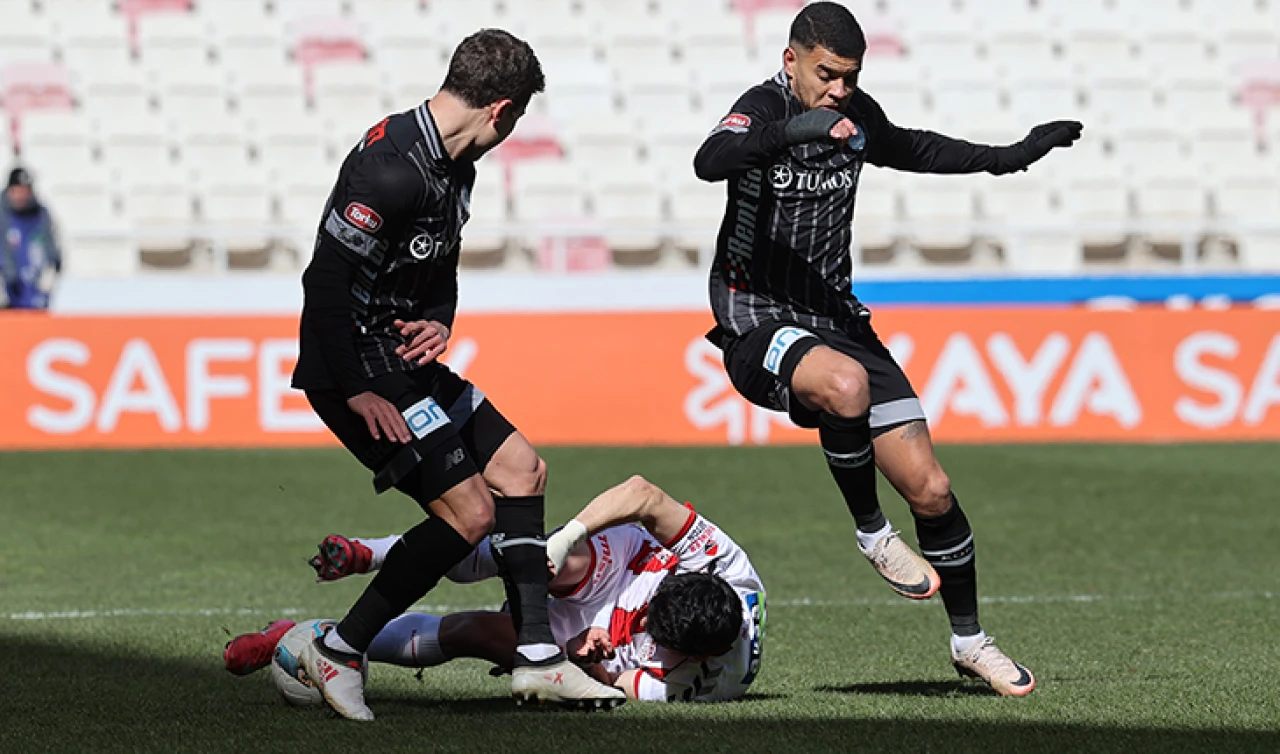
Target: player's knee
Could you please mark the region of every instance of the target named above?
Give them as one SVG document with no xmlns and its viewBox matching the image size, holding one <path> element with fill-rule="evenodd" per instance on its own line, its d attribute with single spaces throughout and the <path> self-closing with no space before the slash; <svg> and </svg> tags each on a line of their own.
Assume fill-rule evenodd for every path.
<svg viewBox="0 0 1280 754">
<path fill-rule="evenodd" d="M 928 517 L 939 516 L 946 512 L 951 505 L 951 489 L 949 477 L 941 468 L 936 468 L 921 477 L 920 483 L 914 487 L 906 497 L 912 509 L 916 514 Z"/>
<path fill-rule="evenodd" d="M 503 497 L 520 497 L 543 494 L 546 487 L 547 465 L 530 444 L 525 442 L 507 444 L 490 463 L 484 472 L 485 481 Z"/>
<path fill-rule="evenodd" d="M 493 531 L 496 519 L 496 509 L 494 501 L 484 481 L 478 476 L 474 476 L 463 483 L 450 494 L 450 503 L 448 507 L 450 522 L 462 537 L 474 544 L 479 542 Z"/>
<path fill-rule="evenodd" d="M 870 408 L 869 388 L 865 371 L 857 368 L 850 368 L 832 371 L 824 382 L 820 408 L 826 412 L 846 418 L 855 418 L 866 414 Z"/>
</svg>

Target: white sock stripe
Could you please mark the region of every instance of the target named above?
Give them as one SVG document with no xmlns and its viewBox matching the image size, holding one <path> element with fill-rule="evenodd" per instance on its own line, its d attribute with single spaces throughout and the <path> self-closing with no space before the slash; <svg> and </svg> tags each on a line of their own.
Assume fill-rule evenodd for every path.
<svg viewBox="0 0 1280 754">
<path fill-rule="evenodd" d="M 845 468 L 854 468 L 866 465 L 872 458 L 872 446 L 868 445 L 865 449 L 844 454 L 831 452 L 824 448 L 824 452 L 830 465 Z"/>
<path fill-rule="evenodd" d="M 971 534 L 966 539 L 956 546 L 942 550 L 927 550 L 920 548 L 921 555 L 927 558 L 936 557 L 941 557 L 958 552 L 973 545 L 973 535 Z"/>
<path fill-rule="evenodd" d="M 500 551 L 509 547 L 520 546 L 535 546 L 545 549 L 546 545 L 545 540 L 538 538 L 513 538 L 511 539 L 492 540 L 492 547 Z"/>
<path fill-rule="evenodd" d="M 945 560 L 937 561 L 927 558 L 926 559 L 936 568 L 949 568 L 964 565 L 973 560 L 974 555 L 971 553 L 962 558 L 951 560 Z"/>
</svg>

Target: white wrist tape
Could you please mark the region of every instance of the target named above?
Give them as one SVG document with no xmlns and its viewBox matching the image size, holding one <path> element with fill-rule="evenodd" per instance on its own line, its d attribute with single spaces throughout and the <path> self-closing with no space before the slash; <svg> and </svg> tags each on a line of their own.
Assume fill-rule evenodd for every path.
<svg viewBox="0 0 1280 754">
<path fill-rule="evenodd" d="M 546 546 L 547 557 L 551 564 L 554 573 L 559 573 L 568 554 L 589 537 L 587 529 L 578 519 L 573 519 L 547 539 Z"/>
</svg>

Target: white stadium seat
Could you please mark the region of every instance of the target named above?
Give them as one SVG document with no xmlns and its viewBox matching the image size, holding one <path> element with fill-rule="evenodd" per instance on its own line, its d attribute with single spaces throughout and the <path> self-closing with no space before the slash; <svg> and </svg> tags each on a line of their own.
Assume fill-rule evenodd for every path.
<svg viewBox="0 0 1280 754">
<path fill-rule="evenodd" d="M 913 246 L 925 252 L 957 253 L 967 249 L 974 243 L 973 228 L 975 209 L 975 189 L 972 182 L 956 177 L 922 176 L 907 176 L 904 180 L 902 193 L 904 216 L 908 236 Z"/>
<path fill-rule="evenodd" d="M 144 15 L 137 19 L 137 40 L 141 59 L 146 66 L 153 69 L 169 68 L 179 66 L 208 65 L 208 44 L 209 38 L 207 24 L 200 17 L 190 14 L 158 13 Z"/>
<path fill-rule="evenodd" d="M 269 73 L 287 62 L 287 51 L 283 26 L 277 18 L 264 16 L 251 20 L 228 15 L 215 17 L 211 25 L 215 48 L 222 64 L 234 72 L 244 74 Z M 217 3 L 204 3 L 203 5 L 213 5 Z"/>
<path fill-rule="evenodd" d="M 302 70 L 297 66 L 280 64 L 258 70 L 249 69 L 233 70 L 231 74 L 232 89 L 241 115 L 252 122 L 260 123 L 270 119 L 301 115 L 307 112 Z"/>
<path fill-rule="evenodd" d="M 114 169 L 120 179 L 127 180 L 139 173 L 176 177 L 180 174 L 173 158 L 173 146 L 170 132 L 158 118 L 140 116 L 102 118 L 98 121 L 104 159 L 107 165 Z"/>
<path fill-rule="evenodd" d="M 191 261 L 191 252 L 194 242 L 193 230 L 195 219 L 193 197 L 188 183 L 171 174 L 168 180 L 163 176 L 131 175 L 132 181 L 126 183 L 121 192 L 122 207 L 137 236 L 137 247 L 145 261 L 161 266 L 188 266 Z"/>
<path fill-rule="evenodd" d="M 600 221 L 605 239 L 613 254 L 614 261 L 623 265 L 654 262 L 662 244 L 663 200 L 657 175 L 651 170 L 636 164 L 598 171 L 593 184 L 592 198 L 596 219 Z"/>
<path fill-rule="evenodd" d="M 1280 217 L 1280 179 L 1273 175 L 1236 180 L 1229 179 L 1220 184 L 1214 192 L 1217 219 L 1222 222 L 1238 224 L 1238 229 L 1230 233 L 1238 249 L 1241 260 L 1248 268 L 1256 270 L 1280 270 L 1280 233 L 1274 230 L 1276 218 Z M 1269 225 L 1273 230 L 1267 231 Z"/>
<path fill-rule="evenodd" d="M 1130 221 L 1129 193 L 1122 179 L 1118 177 L 1095 176 L 1069 179 L 1061 189 L 1059 195 L 1064 215 L 1069 219 L 1081 242 L 1087 247 L 1114 247 L 1126 243 Z"/>
<path fill-rule="evenodd" d="M 22 148 L 24 161 L 36 170 L 38 174 L 61 175 L 81 170 L 87 170 L 94 161 L 94 146 L 96 138 L 91 120 L 82 111 L 35 111 L 25 115 L 22 122 Z"/>
<path fill-rule="evenodd" d="M 295 115 L 266 119 L 256 123 L 255 142 L 259 161 L 269 173 L 279 178 L 285 178 L 289 172 L 327 166 L 328 161 L 324 130 L 316 118 L 304 115 Z"/>
<path fill-rule="evenodd" d="M 529 161 L 515 164 L 512 169 L 514 217 L 521 225 L 523 241 L 527 247 L 534 247 L 542 237 L 562 235 L 554 227 L 573 226 L 582 222 L 586 213 L 585 194 L 580 171 L 571 163 L 555 161 Z"/>
<path fill-rule="evenodd" d="M 635 16 L 633 22 L 625 26 L 609 24 L 604 30 L 603 47 L 606 59 L 617 69 L 646 69 L 652 66 L 660 67 L 670 65 L 673 61 L 671 26 L 666 19 L 653 16 Z"/>
<path fill-rule="evenodd" d="M 30 4 L 0 10 L 5 21 L 0 26 L 0 70 L 13 62 L 48 62 L 52 60 L 54 44 L 53 25 L 46 17 L 34 15 L 30 10 Z"/>
<path fill-rule="evenodd" d="M 854 244 L 864 252 L 868 250 L 887 250 L 895 244 L 899 229 L 899 187 L 903 181 L 900 173 L 868 166 L 860 175 L 856 199 L 856 209 L 854 223 Z"/>
<path fill-rule="evenodd" d="M 683 68 L 673 63 L 653 64 L 649 66 L 615 69 L 613 74 L 618 78 L 625 110 L 635 117 L 644 117 L 649 114 L 658 113 L 666 114 L 687 112 L 691 110 L 693 101 L 691 87 Z"/>
<path fill-rule="evenodd" d="M 571 159 L 580 164 L 597 165 L 606 167 L 619 164 L 630 164 L 638 159 L 640 143 L 635 119 L 619 115 L 577 118 L 566 124 L 565 133 Z"/>
<path fill-rule="evenodd" d="M 226 118 L 228 113 L 228 87 L 225 74 L 221 69 L 207 65 L 197 66 L 174 66 L 155 70 L 156 88 L 161 109 L 169 123 L 181 128 Z"/>
<path fill-rule="evenodd" d="M 40 190 L 43 199 L 57 218 L 74 218 L 71 236 L 63 238 L 64 254 L 64 273 L 81 277 L 96 276 L 130 275 L 138 270 L 138 255 L 134 246 L 128 239 L 129 225 L 120 212 L 113 191 L 113 181 L 105 170 L 81 166 L 77 171 L 56 171 L 40 177 Z"/>
<path fill-rule="evenodd" d="M 201 124 L 189 126 L 180 136 L 179 149 L 183 163 L 193 178 L 200 182 L 219 180 L 228 175 L 237 175 L 249 169 L 249 146 L 245 133 L 246 129 L 242 121 L 225 116 L 219 119 L 207 121 Z"/>
<path fill-rule="evenodd" d="M 215 243 L 221 245 L 228 254 L 232 267 L 260 266 L 267 261 L 265 253 L 272 241 L 270 227 L 273 222 L 272 199 L 263 174 L 252 170 L 242 170 L 235 176 L 225 176 L 202 186 L 198 199 L 203 219 Z"/>
<path fill-rule="evenodd" d="M 709 133 L 720 119 L 719 115 L 702 118 L 693 117 L 665 116 L 661 113 L 652 113 L 643 121 L 644 125 L 641 130 L 648 162 L 669 180 L 693 175 L 692 163 L 696 152 Z"/>
<path fill-rule="evenodd" d="M 130 61 L 107 57 L 96 65 L 74 69 L 74 79 L 77 93 L 85 109 L 102 118 L 127 117 L 142 117 L 150 114 L 152 105 L 151 86 L 145 70 Z"/>
<path fill-rule="evenodd" d="M 463 263 L 471 267 L 491 267 L 503 264 L 508 234 L 508 199 L 503 185 L 500 171 L 490 170 L 480 170 L 470 200 L 471 217 L 464 230 L 461 257 Z"/>
<path fill-rule="evenodd" d="M 341 125 L 352 131 L 366 129 L 376 123 L 388 113 L 378 70 L 375 66 L 364 63 L 341 62 L 318 65 L 314 69 L 312 87 L 315 113 L 330 123 Z"/>
<path fill-rule="evenodd" d="M 586 66 L 562 66 L 548 65 L 543 68 L 547 82 L 545 105 L 549 114 L 559 119 L 564 119 L 587 115 L 600 115 L 615 112 L 614 78 L 604 65 Z"/>
<path fill-rule="evenodd" d="M 131 61 L 128 27 L 123 17 L 109 15 L 103 16 L 90 13 L 85 15 L 71 14 L 60 16 L 55 24 L 63 62 L 73 71 L 105 65 L 125 63 Z"/>
<path fill-rule="evenodd" d="M 1185 167 L 1180 171 L 1171 171 L 1165 175 L 1146 173 L 1135 182 L 1133 196 L 1138 219 L 1146 223 L 1144 239 L 1150 245 L 1179 247 L 1186 243 L 1194 243 L 1200 239 L 1207 214 L 1207 194 L 1197 174 Z"/>
<path fill-rule="evenodd" d="M 1069 230 L 1069 224 L 1055 203 L 1053 193 L 1041 174 L 1028 172 L 983 179 L 980 186 L 983 220 L 1004 234 L 992 239 L 1004 247 L 1004 255 L 1011 269 L 1027 272 L 1068 272 L 1078 270 L 1082 262 L 1078 244 Z"/>
<path fill-rule="evenodd" d="M 725 209 L 727 189 L 723 183 L 712 184 L 699 180 L 691 174 L 685 176 L 665 179 L 663 183 L 667 188 L 668 202 L 673 233 L 672 239 L 677 248 L 701 254 L 708 260 L 714 249 L 716 233 Z"/>
</svg>

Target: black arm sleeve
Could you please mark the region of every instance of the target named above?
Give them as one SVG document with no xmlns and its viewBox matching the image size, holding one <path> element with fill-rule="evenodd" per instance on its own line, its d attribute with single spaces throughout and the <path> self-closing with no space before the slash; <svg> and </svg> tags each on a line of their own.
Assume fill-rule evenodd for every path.
<svg viewBox="0 0 1280 754">
<path fill-rule="evenodd" d="M 735 104 L 732 110 L 708 136 L 694 158 L 694 173 L 702 180 L 710 182 L 725 180 L 746 170 L 767 164 L 771 158 L 787 146 L 784 138 L 785 118 L 785 107 L 778 94 L 770 91 L 765 86 L 758 86 L 745 93 Z"/>
<path fill-rule="evenodd" d="M 853 104 L 863 118 L 868 131 L 868 150 L 867 161 L 872 165 L 916 173 L 959 174 L 983 172 L 1010 172 L 1004 168 L 1008 148 L 977 144 L 949 137 L 930 131 L 901 128 L 891 123 L 877 102 L 863 92 L 857 91 Z"/>
<path fill-rule="evenodd" d="M 335 191 L 337 200 L 322 225 L 314 257 L 303 277 L 306 316 L 330 372 L 347 398 L 368 390 L 368 380 L 358 358 L 356 346 L 357 323 L 353 307 L 356 301 L 353 289 L 357 275 L 363 275 L 362 268 L 375 272 L 389 259 L 388 239 L 396 237 L 412 222 L 424 192 L 420 175 L 412 166 L 389 155 L 385 158 L 368 157 L 351 173 L 344 191 Z M 376 218 L 376 222 L 364 220 L 362 226 L 352 222 L 350 215 Z M 353 204 L 359 207 L 358 213 L 350 210 Z"/>
</svg>

